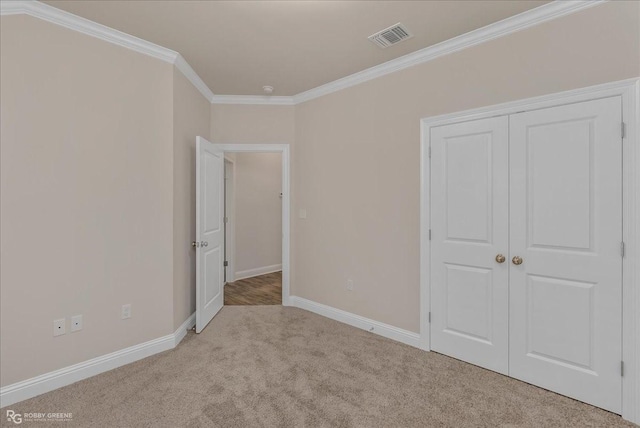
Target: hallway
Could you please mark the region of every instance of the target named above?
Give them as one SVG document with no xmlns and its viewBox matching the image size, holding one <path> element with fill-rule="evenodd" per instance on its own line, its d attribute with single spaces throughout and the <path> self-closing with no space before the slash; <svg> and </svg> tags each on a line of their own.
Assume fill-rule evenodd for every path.
<svg viewBox="0 0 640 428">
<path fill-rule="evenodd" d="M 282 305 L 282 272 L 280 271 L 228 283 L 225 287 L 224 304 L 227 305 Z"/>
</svg>

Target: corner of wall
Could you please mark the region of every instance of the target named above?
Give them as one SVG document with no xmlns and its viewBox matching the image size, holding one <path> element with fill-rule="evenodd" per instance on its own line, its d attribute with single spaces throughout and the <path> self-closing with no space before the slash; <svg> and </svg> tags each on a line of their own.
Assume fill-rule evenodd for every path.
<svg viewBox="0 0 640 428">
<path fill-rule="evenodd" d="M 173 228 L 173 322 L 174 329 L 183 324 L 195 310 L 195 253 L 190 244 L 195 238 L 195 188 L 196 136 L 210 139 L 211 104 L 193 84 L 178 70 L 174 66 L 173 85 L 173 162 L 172 172 Z"/>
</svg>

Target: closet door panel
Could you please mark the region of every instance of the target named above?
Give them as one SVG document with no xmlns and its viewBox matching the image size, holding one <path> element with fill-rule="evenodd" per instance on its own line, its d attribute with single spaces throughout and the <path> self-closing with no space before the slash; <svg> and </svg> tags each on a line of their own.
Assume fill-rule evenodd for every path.
<svg viewBox="0 0 640 428">
<path fill-rule="evenodd" d="M 510 258 L 520 257 L 522 264 L 510 260 L 510 375 L 526 381 L 618 413 L 621 409 L 621 321 L 622 261 L 620 250 L 622 235 L 622 190 L 621 100 L 616 97 L 510 115 Z"/>
<path fill-rule="evenodd" d="M 431 345 L 433 350 L 503 373 L 508 373 L 508 263 L 498 263 L 495 256 L 508 254 L 508 117 L 500 117 L 438 127 L 431 129 L 431 235 Z"/>
</svg>

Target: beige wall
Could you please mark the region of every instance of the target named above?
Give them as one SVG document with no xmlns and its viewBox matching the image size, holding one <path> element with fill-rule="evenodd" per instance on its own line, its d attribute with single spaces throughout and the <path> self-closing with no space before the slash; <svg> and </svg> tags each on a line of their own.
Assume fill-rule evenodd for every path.
<svg viewBox="0 0 640 428">
<path fill-rule="evenodd" d="M 235 224 L 236 232 L 235 255 L 236 279 L 253 274 L 249 271 L 276 265 L 281 265 L 282 261 L 282 200 L 280 196 L 282 189 L 282 157 L 280 153 L 238 153 L 235 157 Z"/>
<path fill-rule="evenodd" d="M 172 65 L 35 18 L 22 16 L 2 16 L 0 28 L 0 79 L 1 105 L 0 151 L 0 246 L 1 250 L 0 297 L 0 382 L 3 386 L 172 333 L 172 267 L 172 159 L 173 153 L 172 110 Z M 84 330 L 75 332 L 53 337 L 53 320 L 80 314 L 84 316 Z M 121 304 L 132 303 L 132 319 L 120 320 Z"/>
<path fill-rule="evenodd" d="M 173 188 L 174 201 L 173 208 L 173 267 L 174 301 L 173 324 L 176 330 L 195 310 L 195 251 L 190 244 L 196 237 L 195 216 L 195 179 L 196 135 L 209 139 L 210 123 L 210 104 L 177 68 L 174 72 L 173 85 Z"/>
<path fill-rule="evenodd" d="M 419 331 L 419 254 L 420 118 L 634 77 L 640 75 L 640 31 L 638 2 L 612 2 L 565 17 L 399 72 L 296 106 L 295 129 L 295 209 L 307 208 L 308 218 L 299 222 L 293 233 L 296 252 L 296 266 L 293 282 L 296 295 L 415 332 Z M 345 285 L 348 276 L 354 279 L 354 291 L 347 291 Z"/>
<path fill-rule="evenodd" d="M 215 143 L 234 143 L 239 144 L 243 143 L 266 144 L 293 144 L 295 136 L 294 128 L 294 106 L 244 105 L 212 104 L 211 109 L 211 141 Z"/>
</svg>

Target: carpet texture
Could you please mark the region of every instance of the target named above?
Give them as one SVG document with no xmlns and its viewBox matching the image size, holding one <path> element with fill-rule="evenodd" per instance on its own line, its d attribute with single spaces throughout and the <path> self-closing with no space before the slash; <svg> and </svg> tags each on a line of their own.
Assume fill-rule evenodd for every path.
<svg viewBox="0 0 640 428">
<path fill-rule="evenodd" d="M 73 421 L 66 423 L 51 423 L 56 426 L 102 427 L 499 427 L 598 427 L 633 426 L 616 415 L 553 393 L 436 353 L 428 353 L 299 309 L 276 306 L 232 306 L 223 308 L 200 336 L 190 332 L 177 348 L 9 407 L 17 412 L 73 412 Z M 2 410 L 1 426 L 15 426 L 7 421 Z M 46 423 L 24 423 L 20 426 L 50 426 Z"/>
</svg>

